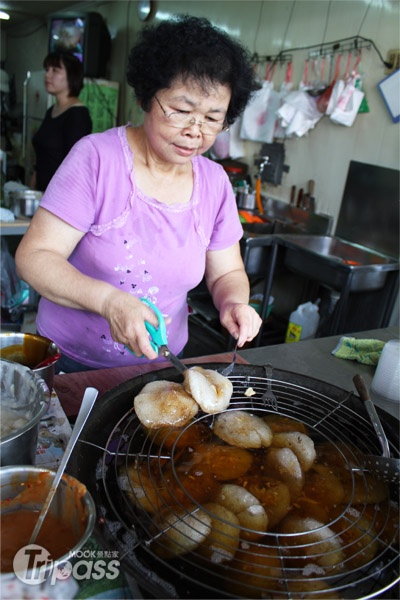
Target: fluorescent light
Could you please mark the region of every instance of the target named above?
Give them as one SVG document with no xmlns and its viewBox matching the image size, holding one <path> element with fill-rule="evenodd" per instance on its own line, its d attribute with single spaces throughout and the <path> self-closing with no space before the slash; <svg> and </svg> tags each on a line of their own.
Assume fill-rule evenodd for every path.
<svg viewBox="0 0 400 600">
<path fill-rule="evenodd" d="M 4 20 L 8 20 L 10 19 L 10 15 L 7 13 L 1 10 L 0 11 L 0 19 Z"/>
</svg>

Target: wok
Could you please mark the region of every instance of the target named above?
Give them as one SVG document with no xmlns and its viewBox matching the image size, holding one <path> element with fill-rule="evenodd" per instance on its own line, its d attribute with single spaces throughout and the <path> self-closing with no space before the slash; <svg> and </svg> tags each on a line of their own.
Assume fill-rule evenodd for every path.
<svg viewBox="0 0 400 600">
<path fill-rule="evenodd" d="M 167 598 L 236 598 L 268 597 L 268 591 L 250 587 L 245 593 L 227 590 L 228 574 L 206 561 L 200 562 L 197 555 L 190 553 L 172 561 L 161 558 L 154 552 L 150 543 L 154 532 L 150 518 L 142 514 L 138 515 L 121 490 L 118 480 L 119 469 L 130 461 L 132 455 L 141 455 L 144 461 L 153 451 L 133 411 L 133 398 L 148 382 L 163 379 L 181 382 L 181 376 L 171 367 L 139 376 L 118 386 L 104 394 L 93 410 L 69 463 L 69 472 L 85 484 L 94 499 L 98 517 L 94 532 L 96 539 L 104 548 L 118 552 L 122 567 L 150 597 Z M 363 405 L 358 397 L 349 392 L 312 378 L 277 369 L 273 371 L 272 388 L 277 397 L 279 414 L 297 419 L 305 424 L 321 439 L 331 442 L 355 445 L 365 453 L 379 453 L 379 443 Z M 398 522 L 392 529 L 393 539 L 379 545 L 379 552 L 363 567 L 336 574 L 313 575 L 313 580 L 325 585 L 341 598 L 370 598 L 375 597 L 398 598 Z M 231 378 L 234 388 L 231 407 L 254 411 L 274 411 L 260 405 L 259 401 L 268 387 L 264 368 L 251 365 L 237 365 Z M 398 457 L 398 423 L 392 416 L 378 409 L 387 435 L 393 457 Z M 296 576 L 290 568 L 283 572 L 283 588 L 273 596 L 279 598 L 296 598 L 284 585 L 294 581 Z M 391 508 L 390 496 L 379 508 L 389 515 Z M 213 363 L 201 365 L 205 368 L 221 370 L 226 364 Z M 267 538 L 265 546 L 277 545 L 272 532 Z M 377 525 L 369 538 L 379 538 L 382 534 Z M 251 399 L 243 394 L 250 386 L 256 393 Z M 308 597 L 324 597 L 323 592 L 309 592 Z M 364 476 L 358 467 L 358 476 Z"/>
</svg>

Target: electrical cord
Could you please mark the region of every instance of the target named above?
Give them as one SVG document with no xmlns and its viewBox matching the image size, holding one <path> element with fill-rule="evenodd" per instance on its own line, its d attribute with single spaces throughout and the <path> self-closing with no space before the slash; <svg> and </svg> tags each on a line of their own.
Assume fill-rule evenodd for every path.
<svg viewBox="0 0 400 600">
<path fill-rule="evenodd" d="M 359 42 L 372 46 L 378 55 L 379 58 L 385 67 L 390 68 L 393 66 L 390 62 L 384 60 L 379 50 L 373 40 L 358 35 L 329 42 L 310 45 L 282 50 L 276 55 L 272 57 L 267 55 L 268 56 L 261 57 L 258 55 L 254 55 L 253 59 L 256 62 L 271 62 L 276 63 L 285 61 L 285 54 L 301 51 L 313 50 L 314 49 L 319 49 L 321 53 L 327 48 L 331 48 L 333 53 L 337 52 L 341 49 L 340 44 L 353 41 L 354 43 L 354 50 L 361 49 L 359 46 Z"/>
</svg>

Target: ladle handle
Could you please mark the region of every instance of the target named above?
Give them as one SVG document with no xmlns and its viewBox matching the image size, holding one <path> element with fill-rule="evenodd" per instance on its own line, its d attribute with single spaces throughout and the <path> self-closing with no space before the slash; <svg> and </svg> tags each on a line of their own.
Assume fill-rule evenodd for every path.
<svg viewBox="0 0 400 600">
<path fill-rule="evenodd" d="M 47 513 L 59 483 L 63 475 L 66 466 L 85 423 L 92 409 L 98 394 L 98 390 L 89 386 L 85 391 L 77 418 L 74 426 L 71 435 L 51 486 L 40 512 L 34 529 L 28 544 L 34 544 Z"/>
<path fill-rule="evenodd" d="M 358 374 L 353 377 L 353 381 L 361 399 L 369 415 L 370 419 L 380 443 L 383 455 L 386 459 L 390 457 L 390 450 L 388 440 L 374 405 L 370 397 L 369 392 L 361 375 Z"/>
</svg>

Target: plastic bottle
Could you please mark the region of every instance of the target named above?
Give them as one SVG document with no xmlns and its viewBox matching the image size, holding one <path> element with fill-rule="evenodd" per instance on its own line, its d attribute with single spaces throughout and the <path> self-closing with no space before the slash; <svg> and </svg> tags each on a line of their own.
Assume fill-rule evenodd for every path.
<svg viewBox="0 0 400 600">
<path fill-rule="evenodd" d="M 319 322 L 320 317 L 318 308 L 319 300 L 315 303 L 309 302 L 299 305 L 296 310 L 290 314 L 288 326 L 286 334 L 285 342 L 297 342 L 301 340 L 309 339 L 315 337 Z"/>
</svg>

